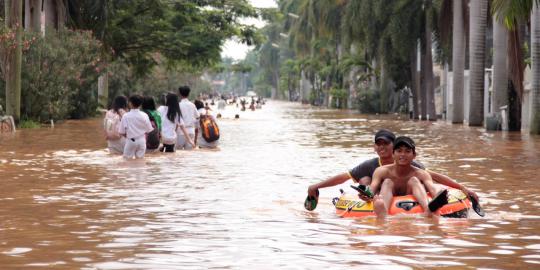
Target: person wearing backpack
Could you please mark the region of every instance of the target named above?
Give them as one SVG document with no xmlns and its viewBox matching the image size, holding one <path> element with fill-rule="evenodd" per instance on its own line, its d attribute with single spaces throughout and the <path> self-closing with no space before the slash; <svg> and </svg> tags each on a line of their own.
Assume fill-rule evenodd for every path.
<svg viewBox="0 0 540 270">
<path fill-rule="evenodd" d="M 105 117 L 103 123 L 104 130 L 108 148 L 110 153 L 115 154 L 123 154 L 124 147 L 126 142 L 125 137 L 121 136 L 118 132 L 118 127 L 123 115 L 127 112 L 128 106 L 128 102 L 126 96 L 117 96 L 111 105 L 111 109 L 106 112 Z"/>
<path fill-rule="evenodd" d="M 177 129 L 181 130 L 184 136 L 188 138 L 188 142 L 191 146 L 195 147 L 195 143 L 191 140 L 185 127 L 183 122 L 182 115 L 179 105 L 178 96 L 172 93 L 168 93 L 166 97 L 166 101 L 165 106 L 161 106 L 157 109 L 162 119 L 162 130 L 161 134 L 162 136 L 163 148 L 160 149 L 161 152 L 175 152 L 175 145 L 177 141 Z"/>
<path fill-rule="evenodd" d="M 155 103 L 154 98 L 150 96 L 143 97 L 142 111 L 148 115 L 149 119 L 154 130 L 148 133 L 146 137 L 146 152 L 152 152 L 158 149 L 160 145 L 161 139 L 161 130 L 162 122 L 160 114 L 157 112 Z"/>
<path fill-rule="evenodd" d="M 129 99 L 129 105 L 131 110 L 122 117 L 118 130 L 118 133 L 126 137 L 126 144 L 124 148 L 123 156 L 127 159 L 138 158 L 143 158 L 146 150 L 146 135 L 154 130 L 150 122 L 148 115 L 141 111 L 139 109 L 142 104 L 143 100 L 142 96 L 138 95 L 132 95 Z"/>
<path fill-rule="evenodd" d="M 199 123 L 197 124 L 196 135 L 197 133 L 196 142 L 201 149 L 213 149 L 217 148 L 220 134 L 219 129 L 216 122 L 216 118 L 210 110 L 206 109 L 202 101 L 198 100 L 195 100 L 194 103 L 200 115 Z"/>
</svg>

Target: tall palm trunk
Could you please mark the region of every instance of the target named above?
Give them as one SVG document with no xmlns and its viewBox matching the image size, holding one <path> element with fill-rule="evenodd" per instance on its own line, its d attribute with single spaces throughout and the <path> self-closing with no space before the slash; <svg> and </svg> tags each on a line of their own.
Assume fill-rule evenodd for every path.
<svg viewBox="0 0 540 270">
<path fill-rule="evenodd" d="M 530 134 L 540 134 L 540 6 L 534 3 L 531 15 L 531 47 L 532 69 L 532 98 L 533 96 L 531 111 L 531 115 Z"/>
<path fill-rule="evenodd" d="M 23 2 L 19 0 L 5 0 L 6 16 L 6 26 L 14 30 L 15 32 L 15 49 L 9 52 L 7 65 L 6 66 L 6 113 L 14 117 L 15 121 L 19 121 L 20 117 L 21 101 L 21 75 L 22 53 L 22 14 Z"/>
<path fill-rule="evenodd" d="M 41 31 L 41 7 L 42 1 L 40 0 L 26 0 L 25 3 L 25 29 L 28 29 L 37 32 Z"/>
<path fill-rule="evenodd" d="M 408 108 L 410 109 L 408 110 L 413 112 L 412 118 L 417 119 L 420 114 L 419 110 L 418 101 L 418 100 L 420 85 L 419 75 L 417 69 L 418 61 L 418 57 L 417 46 L 414 46 L 414 48 L 411 53 L 410 60 L 411 66 L 410 64 L 411 73 L 412 87 L 411 91 L 413 102 L 412 107 L 414 108 Z"/>
<path fill-rule="evenodd" d="M 459 0 L 453 2 L 453 25 L 452 56 L 452 67 L 453 71 L 452 82 L 453 89 L 452 94 L 452 123 L 458 123 L 462 124 L 464 119 L 464 110 L 463 106 L 464 102 L 464 78 L 465 56 L 465 40 L 463 20 L 463 1 Z"/>
<path fill-rule="evenodd" d="M 493 22 L 493 93 L 493 112 L 500 117 L 500 107 L 508 105 L 508 79 L 507 56 L 507 52 L 508 44 L 507 46 L 508 33 L 506 28 L 503 24 L 501 20 L 498 20 L 494 15 Z M 503 127 L 503 129 L 507 129 L 507 127 Z"/>
<path fill-rule="evenodd" d="M 485 40 L 487 24 L 487 0 L 472 0 L 470 4 L 470 85 L 469 83 L 470 95 L 469 126 L 480 126 L 483 124 L 484 116 L 484 82 Z"/>
<path fill-rule="evenodd" d="M 425 111 L 425 119 L 430 120 L 436 120 L 437 119 L 436 115 L 434 98 L 433 67 L 433 62 L 431 50 L 432 50 L 432 39 L 431 26 L 430 19 L 426 15 L 425 28 L 426 26 L 425 37 L 425 50 L 424 54 L 425 56 L 423 60 L 425 62 L 423 66 L 424 80 L 425 87 L 422 88 L 425 89 L 425 106 L 426 110 Z"/>
<path fill-rule="evenodd" d="M 380 84 L 379 89 L 380 87 L 380 98 L 379 111 L 380 113 L 384 113 L 388 112 L 388 93 L 389 91 L 388 86 L 388 82 L 389 80 L 385 64 L 382 60 L 381 62 L 380 69 L 381 75 L 380 80 Z"/>
<path fill-rule="evenodd" d="M 426 79 L 427 81 L 425 69 L 426 71 L 426 60 L 425 49 L 423 49 L 421 54 L 420 61 L 420 75 L 419 73 L 420 81 L 420 97 L 419 95 L 420 101 L 420 115 L 422 120 L 426 120 L 427 114 L 427 90 L 426 85 L 427 87 L 426 81 Z"/>
</svg>

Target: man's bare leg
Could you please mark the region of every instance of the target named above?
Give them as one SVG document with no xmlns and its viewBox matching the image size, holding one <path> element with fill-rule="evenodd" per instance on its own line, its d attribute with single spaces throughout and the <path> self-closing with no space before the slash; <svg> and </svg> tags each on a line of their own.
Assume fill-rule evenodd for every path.
<svg viewBox="0 0 540 270">
<path fill-rule="evenodd" d="M 429 216 L 433 215 L 432 214 L 429 210 L 428 203 L 427 194 L 425 189 L 421 181 L 416 177 L 412 177 L 408 180 L 407 185 L 407 193 L 412 193 L 413 195 L 421 206 L 424 211 L 424 215 Z"/>
<path fill-rule="evenodd" d="M 384 218 L 388 214 L 388 210 L 390 206 L 391 202 L 393 198 L 393 192 L 394 184 L 392 180 L 390 179 L 385 179 L 382 184 L 380 194 L 376 196 L 373 202 L 374 204 L 374 211 L 378 218 Z"/>
<path fill-rule="evenodd" d="M 434 182 L 430 181 L 424 181 L 423 184 L 425 187 L 425 188 L 430 194 L 432 198 L 435 198 L 437 194 L 443 190 L 439 185 L 435 185 Z"/>
</svg>

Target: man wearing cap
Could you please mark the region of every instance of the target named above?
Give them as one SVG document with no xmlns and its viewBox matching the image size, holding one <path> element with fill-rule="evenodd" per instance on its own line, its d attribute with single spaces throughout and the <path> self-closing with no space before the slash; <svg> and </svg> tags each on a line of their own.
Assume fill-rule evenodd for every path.
<svg viewBox="0 0 540 270">
<path fill-rule="evenodd" d="M 330 187 L 341 184 L 352 178 L 356 182 L 363 185 L 370 185 L 373 174 L 378 167 L 394 163 L 393 154 L 393 144 L 396 137 L 392 132 L 386 129 L 381 129 L 375 134 L 373 147 L 378 156 L 378 157 L 364 161 L 352 169 L 347 172 L 339 174 L 316 184 L 310 185 L 308 189 L 308 196 L 315 198 L 318 198 L 318 189 L 323 188 Z M 447 176 L 430 171 L 428 171 L 434 181 L 450 187 L 462 190 L 464 193 L 477 199 L 479 198 L 476 193 L 468 189 L 464 186 L 456 182 Z M 423 165 L 415 161 L 412 161 L 412 165 L 424 170 Z"/>
<path fill-rule="evenodd" d="M 422 169 L 415 167 L 412 163 L 416 155 L 414 142 L 411 138 L 404 136 L 400 136 L 395 139 L 393 149 L 393 155 L 394 163 L 377 168 L 374 172 L 370 188 L 373 193 L 380 193 L 373 198 L 374 207 L 374 211 L 378 217 L 383 217 L 387 215 L 391 203 L 394 196 L 413 195 L 424 210 L 424 213 L 429 216 L 439 208 L 447 203 L 446 190 L 439 192 L 439 188 L 436 188 L 429 173 Z M 426 189 L 432 194 L 437 194 L 432 201 L 428 204 L 428 199 Z"/>
</svg>

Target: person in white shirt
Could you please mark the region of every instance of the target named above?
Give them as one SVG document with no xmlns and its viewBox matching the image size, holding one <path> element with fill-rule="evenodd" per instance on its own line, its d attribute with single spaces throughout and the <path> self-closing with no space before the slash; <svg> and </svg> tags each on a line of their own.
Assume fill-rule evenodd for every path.
<svg viewBox="0 0 540 270">
<path fill-rule="evenodd" d="M 188 142 L 190 141 L 194 141 L 195 137 L 195 130 L 199 117 L 199 113 L 196 108 L 194 104 L 187 99 L 190 93 L 190 88 L 187 86 L 182 86 L 178 89 L 180 96 L 181 100 L 179 104 L 180 109 L 185 128 L 187 132 L 187 135 L 182 134 L 178 133 L 176 149 L 181 149 L 190 150 L 196 147 Z"/>
<path fill-rule="evenodd" d="M 188 134 L 184 126 L 184 123 L 182 119 L 177 94 L 169 93 L 166 97 L 165 106 L 160 106 L 157 111 L 160 113 L 162 121 L 162 138 L 163 148 L 160 149 L 161 152 L 175 152 L 175 145 L 177 141 L 177 130 L 180 129 L 184 137 L 189 138 Z M 193 148 L 195 143 L 191 140 L 187 141 Z"/>
<path fill-rule="evenodd" d="M 208 142 L 203 138 L 201 129 L 200 122 L 197 122 L 197 128 L 198 132 L 195 133 L 197 133 L 196 142 L 202 150 L 203 148 L 210 149 L 214 149 L 218 147 L 218 140 L 212 142 Z M 208 115 L 215 123 L 216 119 L 216 118 L 214 114 L 204 106 L 203 102 L 199 100 L 195 100 L 194 103 L 202 118 L 203 115 Z"/>
<path fill-rule="evenodd" d="M 103 122 L 105 134 L 105 137 L 107 141 L 108 148 L 110 153 L 115 154 L 123 154 L 126 142 L 125 137 L 120 135 L 118 132 L 118 127 L 120 124 L 122 117 L 128 109 L 128 99 L 124 96 L 116 96 L 111 106 L 111 109 L 107 111 Z"/>
<path fill-rule="evenodd" d="M 147 114 L 139 110 L 143 100 L 142 96 L 138 95 L 132 95 L 129 99 L 129 105 L 131 110 L 122 117 L 118 130 L 119 134 L 126 137 L 126 143 L 123 154 L 124 158 L 131 159 L 134 157 L 139 158 L 143 158 L 146 150 L 146 134 L 154 129 L 153 128 Z"/>
<path fill-rule="evenodd" d="M 226 101 L 222 98 L 218 101 L 217 106 L 218 104 L 218 110 L 224 110 L 226 106 Z"/>
</svg>

